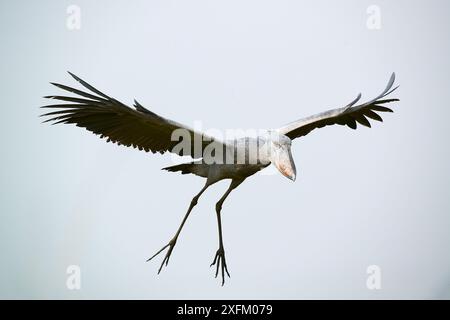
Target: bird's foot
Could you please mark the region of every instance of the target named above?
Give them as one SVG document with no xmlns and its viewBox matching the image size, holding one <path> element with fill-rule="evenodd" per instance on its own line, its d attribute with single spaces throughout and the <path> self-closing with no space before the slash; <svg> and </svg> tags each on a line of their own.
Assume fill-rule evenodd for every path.
<svg viewBox="0 0 450 320">
<path fill-rule="evenodd" d="M 225 271 L 229 278 L 231 276 L 230 275 L 227 268 L 225 256 L 225 252 L 222 246 L 217 251 L 214 259 L 210 266 L 211 267 L 216 264 L 216 272 L 215 277 L 217 278 L 219 271 L 219 266 L 221 270 L 222 282 L 222 286 L 224 285 L 225 281 Z"/>
<path fill-rule="evenodd" d="M 167 244 L 163 247 L 160 250 L 147 260 L 148 261 L 152 260 L 152 259 L 158 255 L 164 250 L 168 247 L 169 247 L 168 251 L 167 251 L 165 256 L 162 262 L 158 271 L 158 275 L 160 273 L 164 265 L 166 265 L 167 266 L 172 252 L 177 240 L 175 237 L 174 239 L 170 240 L 168 244 Z"/>
</svg>

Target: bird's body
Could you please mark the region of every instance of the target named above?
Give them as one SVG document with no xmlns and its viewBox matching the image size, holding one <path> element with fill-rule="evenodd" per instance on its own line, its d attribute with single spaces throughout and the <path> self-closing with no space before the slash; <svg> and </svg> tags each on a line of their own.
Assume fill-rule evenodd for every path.
<svg viewBox="0 0 450 320">
<path fill-rule="evenodd" d="M 168 262 L 179 235 L 191 211 L 204 191 L 212 184 L 225 179 L 231 179 L 229 188 L 216 204 L 219 238 L 219 248 L 211 265 L 216 265 L 216 278 L 220 267 L 223 285 L 225 272 L 229 275 L 226 264 L 222 233 L 221 216 L 222 204 L 231 192 L 247 178 L 273 163 L 281 174 L 294 181 L 296 177 L 296 169 L 291 152 L 292 139 L 304 136 L 316 128 L 321 128 L 328 125 L 345 125 L 355 130 L 358 123 L 368 127 L 372 126 L 367 118 L 378 121 L 383 121 L 377 112 L 393 112 L 383 104 L 398 101 L 398 99 L 384 99 L 397 88 L 392 88 L 395 78 L 393 73 L 385 90 L 376 98 L 360 105 L 356 105 L 361 95 L 345 107 L 334 109 L 296 121 L 277 129 L 265 130 L 254 136 L 247 136 L 239 139 L 223 140 L 211 137 L 174 121 L 162 117 L 145 108 L 135 100 L 133 109 L 106 95 L 76 76 L 70 73 L 74 79 L 81 83 L 90 93 L 59 84 L 53 83 L 57 87 L 77 95 L 76 97 L 62 96 L 50 96 L 44 97 L 67 102 L 62 104 L 44 106 L 44 108 L 55 108 L 59 110 L 42 115 L 52 117 L 46 121 L 57 123 L 73 123 L 120 145 L 130 146 L 155 153 L 171 152 L 183 156 L 190 156 L 196 160 L 190 162 L 167 167 L 162 169 L 172 172 L 180 172 L 184 174 L 193 174 L 207 179 L 205 185 L 193 198 L 181 224 L 175 235 L 165 246 L 148 260 L 152 259 L 164 250 L 168 249 L 159 269 L 158 274 Z"/>
<path fill-rule="evenodd" d="M 219 181 L 225 179 L 244 179 L 267 167 L 271 163 L 270 159 L 263 150 L 266 140 L 270 133 L 266 130 L 266 134 L 255 137 L 245 137 L 237 139 L 223 141 L 223 152 L 221 156 L 215 158 L 208 162 L 203 159 L 189 163 L 163 168 L 163 170 L 167 170 L 172 172 L 181 171 L 182 174 L 190 173 L 202 177 L 210 179 L 210 181 Z M 231 158 L 227 162 L 227 155 Z"/>
<path fill-rule="evenodd" d="M 212 181 L 219 181 L 225 179 L 244 179 L 254 174 L 268 166 L 271 163 L 265 164 L 207 164 L 202 161 L 186 163 L 163 168 L 163 170 L 174 172 L 181 171 L 182 174 L 190 173 L 204 178 L 208 178 Z"/>
</svg>

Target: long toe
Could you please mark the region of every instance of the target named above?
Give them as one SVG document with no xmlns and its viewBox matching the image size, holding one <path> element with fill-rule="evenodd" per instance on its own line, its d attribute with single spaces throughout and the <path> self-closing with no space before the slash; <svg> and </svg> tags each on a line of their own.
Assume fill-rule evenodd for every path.
<svg viewBox="0 0 450 320">
<path fill-rule="evenodd" d="M 167 266 L 174 247 L 176 243 L 176 239 L 172 239 L 169 243 L 162 248 L 150 258 L 146 261 L 149 261 L 156 257 L 158 255 L 168 247 L 169 247 L 168 251 L 167 251 L 161 264 L 158 270 L 158 274 L 160 273 L 164 265 Z"/>
<path fill-rule="evenodd" d="M 215 278 L 216 276 L 216 279 L 219 274 L 219 270 L 220 270 L 222 279 L 222 286 L 224 285 L 225 281 L 225 272 L 230 278 L 229 270 L 228 272 L 225 256 L 224 250 L 223 249 L 219 249 L 216 253 L 215 257 L 211 266 L 215 265 L 216 267 Z"/>
</svg>

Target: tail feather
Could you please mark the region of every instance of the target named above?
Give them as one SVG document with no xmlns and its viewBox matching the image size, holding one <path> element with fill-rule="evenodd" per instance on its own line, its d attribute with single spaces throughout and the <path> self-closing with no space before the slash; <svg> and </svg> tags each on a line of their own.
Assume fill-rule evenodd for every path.
<svg viewBox="0 0 450 320">
<path fill-rule="evenodd" d="M 162 168 L 162 170 L 166 170 L 170 172 L 174 172 L 181 171 L 182 174 L 185 174 L 194 173 L 193 170 L 195 164 L 193 162 L 191 163 L 186 163 Z"/>
</svg>

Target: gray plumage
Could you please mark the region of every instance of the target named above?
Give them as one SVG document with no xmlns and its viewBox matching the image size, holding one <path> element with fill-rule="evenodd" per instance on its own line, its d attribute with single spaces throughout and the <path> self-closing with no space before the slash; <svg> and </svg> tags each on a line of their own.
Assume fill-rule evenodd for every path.
<svg viewBox="0 0 450 320">
<path fill-rule="evenodd" d="M 216 265 L 216 278 L 221 270 L 222 286 L 225 280 L 225 273 L 229 276 L 225 257 L 221 221 L 221 207 L 227 196 L 247 178 L 271 164 L 275 165 L 281 174 L 294 181 L 296 177 L 296 170 L 291 151 L 292 140 L 306 135 L 314 129 L 336 124 L 356 129 L 358 123 L 367 127 L 371 127 L 369 120 L 382 121 L 379 112 L 393 112 L 384 105 L 400 100 L 385 98 L 398 88 L 393 88 L 396 74 L 392 75 L 384 91 L 373 100 L 357 105 L 361 95 L 345 107 L 334 109 L 292 122 L 278 129 L 264 130 L 257 136 L 223 141 L 204 134 L 184 125 L 160 116 L 145 108 L 135 100 L 132 108 L 106 95 L 73 74 L 69 72 L 71 76 L 90 92 L 87 92 L 56 83 L 51 83 L 60 89 L 73 93 L 75 97 L 54 95 L 44 97 L 57 100 L 65 103 L 42 106 L 45 108 L 58 109 L 41 115 L 48 117 L 44 122 L 73 124 L 85 128 L 110 142 L 133 147 L 149 152 L 158 153 L 172 152 L 182 156 L 190 156 L 195 160 L 191 162 L 167 167 L 162 169 L 172 172 L 179 172 L 183 174 L 193 174 L 207 179 L 205 185 L 192 200 L 182 222 L 175 235 L 168 243 L 148 260 L 152 259 L 164 250 L 168 249 L 158 271 L 158 274 L 168 262 L 179 235 L 191 211 L 204 191 L 213 184 L 224 179 L 231 179 L 230 186 L 216 205 L 219 236 L 219 246 L 211 266 Z M 185 134 L 184 138 L 193 142 L 186 148 L 179 148 L 182 138 L 174 139 L 174 133 L 179 131 Z M 214 152 L 207 154 L 213 145 Z M 232 155 L 229 159 L 226 155 Z"/>
</svg>

